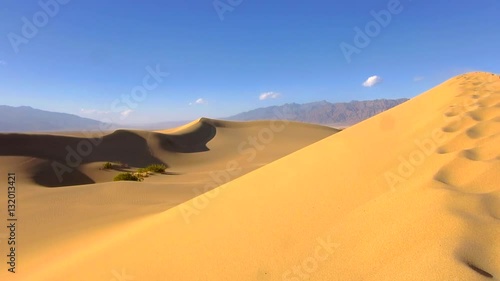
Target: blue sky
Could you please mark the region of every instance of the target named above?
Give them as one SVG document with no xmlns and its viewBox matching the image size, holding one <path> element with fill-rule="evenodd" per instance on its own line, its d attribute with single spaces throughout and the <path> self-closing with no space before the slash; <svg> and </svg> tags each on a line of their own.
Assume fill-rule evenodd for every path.
<svg viewBox="0 0 500 281">
<path fill-rule="evenodd" d="M 259 107 L 295 102 L 300 103 L 324 100 L 334 102 L 388 98 L 413 97 L 455 75 L 476 70 L 500 73 L 500 2 L 496 0 L 459 1 L 388 0 L 321 1 L 205 0 L 134 1 L 53 0 L 22 1 L 7 0 L 0 3 L 0 104 L 17 106 L 26 105 L 46 110 L 70 113 L 101 120 L 109 120 L 119 123 L 147 123 L 161 121 L 194 119 L 203 116 L 215 118 L 227 116 Z M 347 59 L 340 47 L 343 42 L 358 50 Z M 355 40 L 357 26 L 364 34 L 368 26 L 369 41 Z M 162 73 L 159 80 L 151 76 L 151 70 Z M 372 10 L 382 15 L 377 23 Z M 370 76 L 373 83 L 369 84 L 362 85 Z"/>
</svg>

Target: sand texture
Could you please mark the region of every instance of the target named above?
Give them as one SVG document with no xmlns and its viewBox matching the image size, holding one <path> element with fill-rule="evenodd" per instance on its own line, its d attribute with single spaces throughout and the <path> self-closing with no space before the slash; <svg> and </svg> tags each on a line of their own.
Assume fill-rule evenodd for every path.
<svg viewBox="0 0 500 281">
<path fill-rule="evenodd" d="M 18 280 L 315 280 L 438 280 L 442 281 L 500 280 L 500 76 L 476 71 L 455 77 L 411 100 L 338 133 L 323 128 L 290 123 L 250 159 L 254 154 L 233 152 L 241 141 L 269 126 L 269 122 L 243 124 L 202 119 L 178 129 L 154 133 L 119 131 L 107 136 L 102 144 L 63 187 L 53 188 L 54 180 L 45 175 L 44 159 L 58 159 L 64 156 L 64 144 L 75 140 L 42 136 L 47 149 L 39 150 L 30 147 L 30 136 L 0 136 L 3 174 L 7 166 L 19 172 L 20 208 L 23 228 L 19 230 L 20 258 Z M 141 183 L 107 183 L 97 165 L 111 157 L 136 167 L 158 160 L 168 165 L 167 171 L 181 175 L 155 175 Z M 227 177 L 229 182 L 193 198 L 191 187 L 209 182 L 208 171 L 224 169 L 233 160 L 241 164 L 243 176 Z M 7 145 L 5 138 L 14 138 L 16 143 Z M 1 280 L 7 280 L 8 275 L 4 271 L 0 273 Z"/>
</svg>

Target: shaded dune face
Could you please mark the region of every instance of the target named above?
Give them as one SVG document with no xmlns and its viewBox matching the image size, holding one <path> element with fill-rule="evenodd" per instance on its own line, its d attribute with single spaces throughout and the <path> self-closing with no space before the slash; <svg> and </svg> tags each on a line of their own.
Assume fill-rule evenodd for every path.
<svg viewBox="0 0 500 281">
<path fill-rule="evenodd" d="M 82 140 L 81 138 L 67 137 L 62 136 L 40 135 L 16 134 L 0 134 L 0 156 L 25 156 L 38 158 L 59 160 L 64 159 L 66 153 L 65 150 L 65 146 L 76 146 L 78 142 Z M 50 148 L 46 146 L 50 144 Z"/>
<path fill-rule="evenodd" d="M 52 161 L 58 161 L 62 163 L 71 162 L 66 160 L 75 160 L 67 156 L 73 151 L 79 155 L 82 159 L 82 163 L 102 161 L 120 161 L 128 164 L 132 166 L 140 166 L 159 160 L 152 157 L 146 140 L 135 132 L 120 130 L 99 139 L 44 135 L 14 134 L 0 134 L 0 156 L 25 156 L 44 159 Z M 140 157 L 133 155 L 137 153 Z"/>
<path fill-rule="evenodd" d="M 52 161 L 45 161 L 42 163 L 37 165 L 29 170 L 29 174 L 31 175 L 33 181 L 37 184 L 46 187 L 52 187 L 71 186 L 75 185 L 92 184 L 96 182 L 84 173 L 78 170 L 74 170 L 64 176 L 62 181 L 60 181 L 53 169 L 52 164 L 51 166 Z"/>
<path fill-rule="evenodd" d="M 500 262 L 497 258 L 500 254 L 500 231 L 498 227 L 500 223 L 500 80 L 498 76 L 492 75 L 483 75 L 479 76 L 465 76 L 460 78 L 459 89 L 455 98 L 456 104 L 450 106 L 444 115 L 452 119 L 442 130 L 454 134 L 450 141 L 438 149 L 443 154 L 455 154 L 452 160 L 440 168 L 434 178 L 438 182 L 444 183 L 448 189 L 454 191 L 460 196 L 460 200 L 450 201 L 449 205 L 454 215 L 461 219 L 465 227 L 461 240 L 458 244 L 454 253 L 456 258 L 480 277 L 498 280 L 500 276 Z M 463 206 L 465 200 L 477 207 L 473 208 Z"/>
<path fill-rule="evenodd" d="M 26 171 L 35 183 L 43 186 L 52 187 L 88 184 L 95 183 L 92 179 L 79 170 L 79 165 L 95 162 L 119 161 L 133 167 L 143 167 L 153 163 L 165 163 L 152 155 L 146 140 L 143 136 L 131 131 L 120 130 L 98 139 L 44 135 L 10 134 L 0 135 L 0 156 L 26 156 L 45 160 L 43 162 L 31 168 Z M 66 166 L 69 172 L 59 179 L 54 169 L 61 169 L 62 165 Z"/>
</svg>

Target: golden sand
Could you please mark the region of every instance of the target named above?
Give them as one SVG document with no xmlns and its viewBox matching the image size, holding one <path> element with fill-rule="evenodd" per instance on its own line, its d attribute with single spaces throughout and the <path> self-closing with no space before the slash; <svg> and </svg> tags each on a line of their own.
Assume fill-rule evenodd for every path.
<svg viewBox="0 0 500 281">
<path fill-rule="evenodd" d="M 327 280 L 500 280 L 500 77 L 489 73 L 470 73 L 456 77 L 405 103 L 237 178 L 204 194 L 164 211 L 154 205 L 160 201 L 162 184 L 145 186 L 141 193 L 131 184 L 104 183 L 53 190 L 31 187 L 32 192 L 24 197 L 24 212 L 39 218 L 24 216 L 26 228 L 18 235 L 26 245 L 18 254 L 23 257 L 17 277 L 23 280 Z M 89 211 L 98 206 L 114 210 L 99 218 L 96 226 L 84 230 L 78 226 Z M 39 251 L 27 242 L 37 234 L 50 241 L 51 246 Z M 269 144 L 265 154 L 290 142 L 277 139 Z M 52 216 L 58 216 L 60 221 L 49 226 L 43 224 Z M 186 127 L 164 133 L 185 134 Z M 182 187 L 172 187 L 172 194 L 184 192 Z M 15 157 L 7 161 L 29 161 L 24 157 Z M 179 167 L 190 164 L 187 158 L 178 162 Z M 136 207 L 130 210 L 131 198 L 136 198 Z M 230 158 L 221 152 L 222 163 Z M 56 231 L 61 235 L 56 239 L 50 238 Z M 158 192 L 153 198 L 143 194 Z M 30 184 L 21 178 L 19 185 Z M 2 271 L 2 280 L 8 276 Z M 144 214 L 138 217 L 136 210 Z"/>
</svg>

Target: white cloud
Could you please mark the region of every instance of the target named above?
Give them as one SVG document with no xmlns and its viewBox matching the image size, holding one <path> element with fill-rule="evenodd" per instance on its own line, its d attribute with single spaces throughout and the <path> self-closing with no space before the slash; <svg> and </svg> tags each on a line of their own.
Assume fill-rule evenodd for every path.
<svg viewBox="0 0 500 281">
<path fill-rule="evenodd" d="M 272 92 L 265 92 L 267 93 L 263 93 L 259 96 L 259 100 L 263 101 L 261 100 L 274 99 L 278 98 L 282 95 L 280 93 Z"/>
<path fill-rule="evenodd" d="M 202 98 L 200 98 L 196 100 L 195 103 L 198 104 L 205 104 L 208 102 Z"/>
<path fill-rule="evenodd" d="M 96 119 L 107 118 L 105 119 L 111 118 L 111 119 L 115 118 L 119 118 L 120 120 L 124 120 L 124 119 L 129 117 L 136 110 L 128 109 L 124 110 L 120 112 L 105 111 L 96 109 L 89 109 L 81 108 L 80 111 L 81 115 L 85 117 Z"/>
<path fill-rule="evenodd" d="M 80 111 L 81 113 L 86 114 L 93 114 L 97 111 L 94 109 L 83 109 L 83 107 Z"/>
<path fill-rule="evenodd" d="M 5 66 L 3 65 L 7 65 L 7 62 L 3 60 L 0 60 L 0 65 Z"/>
<path fill-rule="evenodd" d="M 194 102 L 190 102 L 189 104 L 190 106 L 196 104 L 200 105 L 202 104 L 206 104 L 208 103 L 205 99 L 201 98 L 199 98 Z"/>
<path fill-rule="evenodd" d="M 91 115 L 104 114 L 108 114 L 111 112 L 107 111 L 102 111 L 94 109 L 82 109 L 84 108 L 80 109 L 80 111 L 82 114 Z"/>
<path fill-rule="evenodd" d="M 125 110 L 121 112 L 120 111 L 120 115 L 124 118 L 128 117 L 130 114 L 134 112 L 134 110 L 130 109 L 126 109 L 128 110 Z"/>
<path fill-rule="evenodd" d="M 421 81 L 425 79 L 425 77 L 419 76 L 415 77 L 414 77 L 413 81 L 416 82 L 417 82 Z"/>
<path fill-rule="evenodd" d="M 369 77 L 363 84 L 364 87 L 372 87 L 382 82 L 382 78 L 379 76 L 376 75 Z"/>
</svg>

